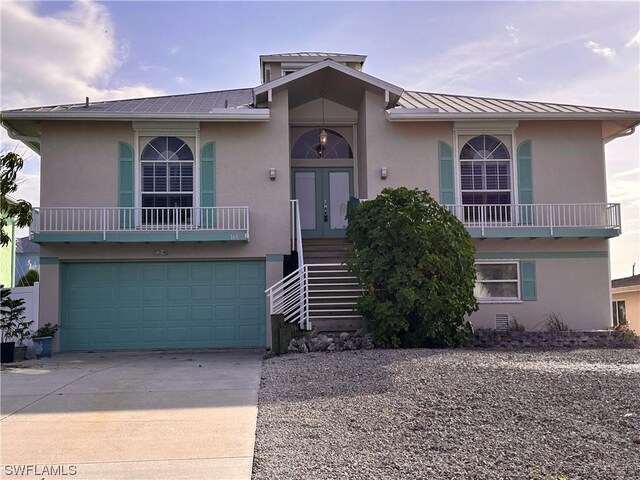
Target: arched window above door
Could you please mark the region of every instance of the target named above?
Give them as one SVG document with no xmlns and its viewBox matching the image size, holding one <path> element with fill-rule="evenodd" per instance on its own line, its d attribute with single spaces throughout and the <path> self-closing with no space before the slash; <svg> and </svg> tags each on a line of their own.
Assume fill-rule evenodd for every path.
<svg viewBox="0 0 640 480">
<path fill-rule="evenodd" d="M 328 135 L 328 139 L 326 145 L 321 145 L 319 138 L 322 128 L 315 128 L 306 132 L 298 138 L 293 147 L 291 153 L 291 158 L 298 159 L 331 158 L 329 159 L 353 159 L 353 153 L 348 141 L 336 131 L 324 127 L 324 129 Z"/>
</svg>

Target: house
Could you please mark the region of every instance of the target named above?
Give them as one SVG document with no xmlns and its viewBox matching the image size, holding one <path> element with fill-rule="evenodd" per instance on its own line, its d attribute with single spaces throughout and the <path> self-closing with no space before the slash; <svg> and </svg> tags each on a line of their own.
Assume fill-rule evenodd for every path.
<svg viewBox="0 0 640 480">
<path fill-rule="evenodd" d="M 640 334 L 640 274 L 624 278 L 612 280 L 612 306 L 613 326 L 627 324 L 636 334 Z"/>
<path fill-rule="evenodd" d="M 10 243 L 5 246 L 0 246 L 0 285 L 10 288 L 14 286 L 13 277 L 13 273 L 15 268 L 16 254 L 16 241 L 15 236 L 16 230 L 14 220 L 11 218 L 7 218 L 4 228 L 4 232 L 10 237 Z M 14 201 L 10 197 L 7 200 L 12 203 Z"/>
<path fill-rule="evenodd" d="M 15 271 L 14 280 L 16 285 L 18 285 L 19 281 L 25 274 L 31 270 L 39 271 L 39 245 L 33 242 L 28 237 L 16 238 L 16 248 Z"/>
<path fill-rule="evenodd" d="M 640 121 L 640 113 L 624 110 L 409 91 L 364 72 L 365 55 L 305 52 L 260 56 L 262 84 L 253 88 L 156 97 L 27 108 L 3 112 L 2 122 L 12 138 L 21 140 L 41 155 L 41 201 L 31 228 L 32 241 L 40 245 L 41 321 L 60 325 L 59 350 L 203 347 L 261 347 L 270 345 L 269 313 L 281 313 L 305 327 L 326 330 L 356 329 L 362 320 L 352 311 L 359 287 L 339 263 L 349 244 L 344 240 L 345 216 L 350 198 L 373 198 L 385 187 L 405 186 L 427 189 L 465 223 L 476 245 L 480 310 L 470 317 L 477 327 L 503 328 L 512 315 L 531 330 L 551 311 L 560 313 L 572 329 L 587 330 L 611 327 L 608 239 L 621 234 L 620 205 L 607 202 L 603 143 L 628 134 Z"/>
</svg>

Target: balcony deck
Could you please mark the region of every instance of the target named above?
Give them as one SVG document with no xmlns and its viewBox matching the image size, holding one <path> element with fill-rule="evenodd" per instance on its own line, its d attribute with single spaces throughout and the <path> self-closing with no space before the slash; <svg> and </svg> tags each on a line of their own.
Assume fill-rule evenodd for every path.
<svg viewBox="0 0 640 480">
<path fill-rule="evenodd" d="M 596 237 L 612 238 L 621 234 L 620 204 L 610 203 L 594 203 L 592 204 L 531 204 L 509 205 L 446 205 L 449 209 L 467 228 L 473 238 L 550 238 L 575 237 L 579 238 Z"/>
<path fill-rule="evenodd" d="M 36 243 L 113 242 L 121 243 L 136 242 L 233 241 L 249 241 L 249 207 L 211 207 L 135 208 L 101 207 L 54 207 L 34 209 L 31 227 L 32 240 Z"/>
</svg>

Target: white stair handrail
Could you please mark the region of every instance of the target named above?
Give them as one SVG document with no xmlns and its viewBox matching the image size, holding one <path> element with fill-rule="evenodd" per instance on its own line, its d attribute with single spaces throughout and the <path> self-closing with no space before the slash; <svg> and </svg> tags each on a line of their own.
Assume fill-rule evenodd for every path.
<svg viewBox="0 0 640 480">
<path fill-rule="evenodd" d="M 298 255 L 298 268 L 302 268 L 304 265 L 303 249 L 301 229 L 301 224 L 299 207 L 299 203 L 297 199 L 294 199 L 290 201 L 291 203 L 291 227 L 292 249 L 296 251 Z"/>
<path fill-rule="evenodd" d="M 309 320 L 308 283 L 308 268 L 304 265 L 277 282 L 265 291 L 269 302 L 269 311 L 270 315 L 279 314 L 283 314 L 286 322 L 298 322 L 301 329 L 308 330 L 312 327 Z"/>
</svg>

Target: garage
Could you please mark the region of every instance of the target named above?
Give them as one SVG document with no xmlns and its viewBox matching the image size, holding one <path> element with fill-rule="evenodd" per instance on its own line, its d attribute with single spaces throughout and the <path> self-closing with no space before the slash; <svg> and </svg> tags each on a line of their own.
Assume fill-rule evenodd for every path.
<svg viewBox="0 0 640 480">
<path fill-rule="evenodd" d="M 60 351 L 129 349 L 265 347 L 265 263 L 258 261 L 198 262 L 73 263 L 61 264 L 61 314 Z"/>
</svg>

